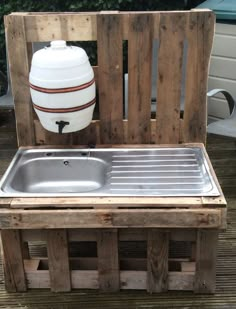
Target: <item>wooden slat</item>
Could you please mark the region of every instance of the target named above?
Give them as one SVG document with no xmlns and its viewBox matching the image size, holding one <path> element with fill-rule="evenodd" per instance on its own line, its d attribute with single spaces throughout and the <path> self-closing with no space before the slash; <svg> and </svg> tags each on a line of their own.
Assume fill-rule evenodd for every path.
<svg viewBox="0 0 236 309">
<path fill-rule="evenodd" d="M 107 143 L 118 144 L 123 142 L 123 59 L 122 55 L 123 51 L 122 30 L 122 16 L 118 14 L 101 14 L 97 16 L 98 38 L 97 44 L 98 52 L 98 63 L 99 85 L 99 101 L 100 123 L 100 136 L 102 144 Z"/>
<path fill-rule="evenodd" d="M 72 284 L 72 288 L 79 289 L 98 289 L 98 271 L 95 270 L 79 271 L 76 270 L 71 272 Z M 146 271 L 120 271 L 121 285 L 121 289 L 128 290 L 130 289 L 143 290 L 146 288 L 146 281 L 147 275 Z M 169 277 L 168 290 L 182 290 L 189 291 L 193 289 L 194 274 L 190 272 L 180 273 L 182 272 L 170 272 Z M 29 288 L 50 288 L 49 273 L 48 271 L 31 271 L 26 273 L 26 277 L 28 282 Z"/>
<path fill-rule="evenodd" d="M 185 34 L 185 30 L 187 14 L 178 13 L 169 15 L 171 14 L 160 14 L 160 23 L 159 27 L 160 31 L 158 55 L 157 102 L 157 128 L 156 143 L 179 143 L 180 137 L 180 113 L 181 91 L 182 78 L 183 56 Z"/>
<path fill-rule="evenodd" d="M 116 229 L 108 229 L 102 230 L 97 231 L 97 247 L 98 263 L 99 283 L 99 287 L 101 291 L 106 292 L 114 292 L 119 291 L 120 287 L 119 268 L 118 244 L 118 234 Z"/>
<path fill-rule="evenodd" d="M 78 132 L 74 132 L 73 135 L 73 145 L 96 145 L 100 143 L 100 135 L 99 128 L 97 122 L 93 121 L 89 126 L 82 130 Z"/>
<path fill-rule="evenodd" d="M 128 143 L 150 143 L 151 137 L 150 119 L 151 115 L 151 74 L 153 35 L 153 15 L 149 14 L 131 14 L 129 18 L 128 56 L 128 72 L 129 76 L 128 83 Z"/>
<path fill-rule="evenodd" d="M 29 47 L 26 42 L 24 20 L 23 16 L 5 16 L 6 40 L 8 52 L 11 77 L 12 90 L 15 106 L 16 122 L 17 130 L 18 146 L 27 145 L 35 145 L 34 129 L 32 108 L 29 85 L 28 79 L 29 77 L 29 63 L 27 51 L 28 51 Z M 17 47 L 17 53 L 16 50 L 16 45 Z"/>
<path fill-rule="evenodd" d="M 195 272 L 196 270 L 196 263 L 194 262 L 187 262 L 183 261 L 182 263 L 181 261 L 181 271 L 186 272 Z"/>
<path fill-rule="evenodd" d="M 49 229 L 64 228 L 125 228 L 129 227 L 146 228 L 217 228 L 221 228 L 221 209 L 213 209 L 205 208 L 203 209 L 106 209 L 98 209 L 96 210 L 92 209 L 80 210 L 76 209 L 54 210 L 36 210 L 0 209 L 0 215 L 1 219 L 0 224 L 0 228 L 5 229 L 12 229 L 16 228 L 21 229 L 38 229 L 45 228 Z"/>
<path fill-rule="evenodd" d="M 38 259 L 24 259 L 24 264 L 25 272 L 30 271 L 37 271 L 39 266 L 40 260 Z"/>
<path fill-rule="evenodd" d="M 157 292 L 163 292 L 168 290 L 168 267 L 169 245 L 169 237 L 168 233 L 160 231 L 161 230 L 152 229 L 148 231 L 147 248 L 147 289 L 150 293 Z"/>
<path fill-rule="evenodd" d="M 25 275 L 24 270 L 21 239 L 19 230 L 2 230 L 1 233 L 2 247 L 4 259 L 3 264 L 5 283 L 5 289 L 9 292 L 23 292 L 27 290 Z"/>
<path fill-rule="evenodd" d="M 82 133 L 83 130 L 72 134 L 72 137 L 73 145 L 88 145 L 87 141 L 90 140 L 95 144 L 101 144 L 100 135 L 100 120 L 93 120 L 89 127 L 85 130 L 86 134 Z M 63 134 L 61 139 L 57 136 L 57 140 L 52 139 L 52 135 L 57 135 L 56 133 L 46 134 L 45 130 L 40 123 L 39 120 L 34 120 L 34 124 L 36 135 L 36 145 L 42 145 L 46 146 L 51 145 L 66 145 L 66 143 L 70 144 L 71 139 L 66 136 L 70 134 Z M 156 135 L 157 137 L 156 126 L 157 122 L 155 118 L 150 120 L 151 134 L 151 138 L 150 143 L 155 145 L 156 141 Z M 123 120 L 124 144 L 129 144 L 128 122 L 127 120 Z M 180 142 L 183 142 L 184 138 L 183 137 L 184 133 L 183 128 L 183 121 L 184 120 L 180 119 Z M 110 144 L 111 147 L 114 144 Z"/>
<path fill-rule="evenodd" d="M 194 291 L 197 293 L 214 293 L 216 286 L 216 259 L 217 251 L 218 231 L 214 230 L 199 230 L 197 235 L 196 254 L 196 272 L 194 284 Z"/>
<path fill-rule="evenodd" d="M 0 208 L 6 208 L 10 207 L 10 206 L 12 199 L 13 198 L 1 198 L 0 201 Z"/>
<path fill-rule="evenodd" d="M 29 249 L 28 242 L 23 241 L 22 236 L 21 234 L 22 244 L 22 253 L 23 259 L 30 259 L 30 254 Z"/>
<path fill-rule="evenodd" d="M 50 280 L 50 286 L 52 291 L 57 292 L 65 292 L 71 290 L 71 283 L 69 263 L 68 245 L 67 240 L 67 236 L 66 231 L 62 229 L 56 230 L 47 230 L 47 246 L 49 266 Z"/>
<path fill-rule="evenodd" d="M 75 241 L 97 241 L 97 229 L 89 229 L 85 228 L 83 229 L 69 229 L 67 232 L 68 241 L 72 242 Z M 134 228 L 130 229 L 119 229 L 119 241 L 147 241 L 147 229 L 143 228 Z M 196 241 L 196 229 L 168 229 L 165 231 L 169 232 L 169 240 L 178 241 Z M 33 241 L 46 241 L 46 230 L 22 230 L 21 238 L 22 236 L 22 241 L 26 242 Z"/>
<path fill-rule="evenodd" d="M 213 207 L 211 208 L 220 207 L 225 208 L 226 204 L 224 202 L 221 197 L 209 199 L 203 201 L 198 197 L 189 198 L 191 197 L 179 198 L 181 197 L 172 197 L 168 198 L 162 197 L 106 197 L 80 197 L 57 198 L 53 198 L 14 198 L 11 203 L 11 208 L 27 208 L 31 209 L 38 208 L 82 208 L 117 208 L 117 207 L 124 208 L 171 208 L 175 207 L 182 208 L 194 208 Z"/>
<path fill-rule="evenodd" d="M 209 59 L 212 45 L 214 30 L 214 24 L 215 18 L 213 12 L 206 12 L 203 14 L 196 11 L 188 13 L 189 17 L 187 32 L 188 47 L 187 52 L 186 79 L 185 107 L 184 108 L 184 142 L 199 142 L 206 143 L 206 122 L 207 118 L 206 101 L 207 83 L 209 67 Z"/>
<path fill-rule="evenodd" d="M 62 14 L 58 13 L 50 14 L 44 14 L 38 15 L 30 15 L 25 17 L 26 31 L 26 40 L 29 42 L 42 42 L 54 40 L 78 41 L 91 41 L 97 39 L 96 14 L 86 13 L 78 14 Z M 19 16 L 14 16 L 15 18 Z"/>
</svg>

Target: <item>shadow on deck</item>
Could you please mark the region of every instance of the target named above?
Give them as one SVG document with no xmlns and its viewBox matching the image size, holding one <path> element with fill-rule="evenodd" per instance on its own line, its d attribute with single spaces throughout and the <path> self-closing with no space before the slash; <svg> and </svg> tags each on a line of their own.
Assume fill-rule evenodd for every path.
<svg viewBox="0 0 236 309">
<path fill-rule="evenodd" d="M 217 264 L 217 290 L 215 295 L 194 295 L 193 293 L 169 292 L 165 294 L 158 294 L 150 295 L 143 291 L 127 291 L 116 294 L 105 294 L 94 291 L 78 290 L 68 293 L 55 294 L 47 290 L 35 290 L 19 294 L 20 293 L 9 294 L 5 292 L 2 265 L 2 260 L 0 260 L 0 308 L 55 308 L 59 309 L 74 308 L 123 308 L 127 309 L 131 308 L 140 309 L 182 308 L 186 309 L 207 308 L 236 308 L 236 139 L 222 137 L 210 135 L 208 136 L 207 149 L 218 178 L 223 190 L 228 203 L 228 226 L 227 231 L 220 234 Z M 0 175 L 3 174 L 14 154 L 16 149 L 16 137 L 13 113 L 5 111 L 0 113 Z"/>
</svg>

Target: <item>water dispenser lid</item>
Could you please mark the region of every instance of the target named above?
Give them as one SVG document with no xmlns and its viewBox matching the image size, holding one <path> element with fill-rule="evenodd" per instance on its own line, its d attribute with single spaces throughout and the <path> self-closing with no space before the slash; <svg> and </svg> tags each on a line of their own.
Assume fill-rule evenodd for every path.
<svg viewBox="0 0 236 309">
<path fill-rule="evenodd" d="M 36 67 L 43 68 L 66 68 L 73 67 L 81 65 L 87 61 L 88 61 L 88 57 L 86 53 L 82 48 L 75 46 L 68 46 L 64 40 L 55 40 L 57 41 L 52 41 L 49 47 L 45 47 L 42 49 L 34 53 L 32 61 L 32 65 Z"/>
</svg>

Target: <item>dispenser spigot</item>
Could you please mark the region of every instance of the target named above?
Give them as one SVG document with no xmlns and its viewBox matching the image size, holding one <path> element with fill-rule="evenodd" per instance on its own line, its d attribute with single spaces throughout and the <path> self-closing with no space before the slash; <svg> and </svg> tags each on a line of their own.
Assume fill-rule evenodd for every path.
<svg viewBox="0 0 236 309">
<path fill-rule="evenodd" d="M 63 128 L 67 125 L 69 125 L 69 122 L 61 121 L 56 121 L 56 123 L 58 126 L 58 133 L 61 134 L 62 134 Z"/>
</svg>

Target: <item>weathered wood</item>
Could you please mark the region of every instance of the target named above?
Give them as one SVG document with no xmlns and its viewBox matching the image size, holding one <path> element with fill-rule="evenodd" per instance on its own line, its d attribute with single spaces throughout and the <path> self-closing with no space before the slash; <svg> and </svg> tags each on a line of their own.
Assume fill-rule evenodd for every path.
<svg viewBox="0 0 236 309">
<path fill-rule="evenodd" d="M 54 230 L 47 230 L 47 246 L 49 266 L 50 280 L 50 284 L 51 290 L 55 292 L 70 291 L 71 289 L 71 283 L 69 263 L 68 250 L 67 235 L 65 230 L 61 229 Z"/>
<path fill-rule="evenodd" d="M 6 208 L 10 207 L 10 206 L 12 199 L 13 198 L 1 198 L 0 201 L 0 208 Z"/>
<path fill-rule="evenodd" d="M 194 262 L 187 262 L 183 261 L 182 263 L 181 261 L 181 271 L 184 272 L 195 272 L 196 270 L 196 263 Z"/>
<path fill-rule="evenodd" d="M 147 248 L 147 291 L 151 293 L 156 292 L 163 292 L 168 290 L 168 267 L 169 245 L 169 237 L 168 233 L 156 229 L 152 229 L 148 231 Z"/>
<path fill-rule="evenodd" d="M 185 30 L 187 15 L 181 13 L 171 14 L 172 15 L 160 14 L 160 23 L 159 27 L 160 31 L 158 57 L 157 99 L 157 111 L 156 115 L 157 119 L 157 130 L 156 143 L 178 143 L 180 139 L 180 113 L 181 93 L 183 62 L 183 57 L 185 34 Z"/>
<path fill-rule="evenodd" d="M 18 146 L 26 145 L 35 145 L 34 129 L 32 108 L 29 85 L 28 79 L 29 73 L 29 69 L 28 48 L 26 41 L 25 33 L 24 16 L 10 16 L 5 17 L 6 37 L 8 52 L 8 56 L 11 76 L 11 80 L 12 90 L 14 100 L 15 108 L 16 122 L 17 130 Z M 17 47 L 17 55 L 16 52 L 16 45 Z"/>
<path fill-rule="evenodd" d="M 205 142 L 206 126 L 206 85 L 208 65 L 213 34 L 213 26 L 214 18 L 212 12 L 189 12 L 107 13 L 54 13 L 50 14 L 20 13 L 6 17 L 7 39 L 10 58 L 15 56 L 15 43 L 20 46 L 19 59 L 11 59 L 10 63 L 13 76 L 13 93 L 16 100 L 17 124 L 19 143 L 25 145 L 41 144 L 45 147 L 57 144 L 68 145 L 108 143 L 118 144 L 133 143 L 178 143 L 184 141 Z M 54 207 L 54 209 L 37 210 L 9 209 L 4 206 L 0 208 L 0 227 L 4 229 L 29 229 L 22 232 L 22 240 L 27 241 L 36 240 L 48 242 L 49 270 L 39 270 L 39 261 L 24 261 L 29 287 L 50 287 L 56 291 L 65 291 L 71 288 L 100 288 L 104 290 L 133 289 L 143 289 L 148 288 L 150 292 L 177 289 L 214 292 L 215 250 L 217 238 L 214 229 L 226 228 L 225 200 L 222 191 L 219 197 L 208 198 L 204 197 L 146 198 L 141 197 L 121 198 L 49 198 L 13 199 L 6 204 L 13 208 L 42 207 Z M 100 117 L 83 131 L 61 136 L 45 131 L 32 111 L 29 93 L 28 78 L 29 64 L 31 57 L 31 41 L 49 41 L 53 39 L 63 39 L 71 41 L 98 40 L 99 88 Z M 71 259 L 68 254 L 67 232 L 57 228 L 71 228 L 68 232 L 68 241 L 98 241 L 98 258 L 78 259 Z M 158 107 L 156 119 L 150 120 L 152 44 L 154 38 L 159 40 L 157 97 Z M 147 241 L 148 253 L 147 259 L 118 259 L 118 241 Z M 181 260 L 170 259 L 168 255 L 168 240 L 195 242 L 197 237 L 196 253 L 191 259 Z M 129 93 L 129 120 L 123 120 L 123 90 L 122 45 L 124 39 L 128 39 Z M 184 120 L 179 119 L 181 83 L 186 80 L 186 94 Z M 186 79 L 182 77 L 183 52 L 185 44 L 187 51 Z M 20 247 L 21 260 L 30 256 L 27 250 L 24 254 Z M 47 269 L 47 260 L 40 263 L 43 269 Z M 117 236 L 116 228 L 124 228 Z M 9 260 L 9 269 L 13 269 L 12 265 L 13 261 Z M 212 258 L 214 264 L 207 268 Z M 63 207 L 76 209 L 58 209 Z M 196 264 L 196 276 L 193 275 Z M 71 264 L 71 273 L 69 267 L 69 259 Z M 209 248 L 210 252 L 204 253 Z"/>
<path fill-rule="evenodd" d="M 39 266 L 40 260 L 38 259 L 24 259 L 24 264 L 25 272 L 32 271 L 37 271 Z"/>
<path fill-rule="evenodd" d="M 22 244 L 22 253 L 23 259 L 30 259 L 30 254 L 29 249 L 28 242 L 23 241 L 22 235 L 21 234 Z"/>
<path fill-rule="evenodd" d="M 92 229 L 85 228 L 81 229 L 67 229 L 67 237 L 69 242 L 78 241 L 97 241 L 97 229 Z M 119 241 L 147 241 L 147 229 L 143 228 L 133 228 L 131 229 L 120 229 L 118 235 Z M 169 240 L 178 241 L 192 241 L 190 242 L 196 241 L 196 235 L 197 229 L 166 229 L 165 231 L 169 233 Z M 35 230 L 22 230 L 21 235 L 23 242 L 36 241 L 46 241 L 46 236 L 47 230 L 39 230 L 33 229 Z"/>
<path fill-rule="evenodd" d="M 129 18 L 129 27 L 128 50 L 128 71 L 129 75 L 128 82 L 128 139 L 129 143 L 150 143 L 151 137 L 150 135 L 151 131 L 150 127 L 151 107 L 151 89 L 152 81 L 151 83 L 152 70 L 151 66 L 152 62 L 153 29 L 153 15 L 141 14 L 131 14 Z"/>
<path fill-rule="evenodd" d="M 188 42 L 187 56 L 186 73 L 186 85 L 184 115 L 184 142 L 199 142 L 206 143 L 206 123 L 207 119 L 206 104 L 207 83 L 209 66 L 209 59 L 211 51 L 213 38 L 215 17 L 213 12 L 206 12 L 202 15 L 199 11 L 188 12 L 188 23 L 186 35 Z"/>
<path fill-rule="evenodd" d="M 188 141 L 205 141 L 206 125 L 206 85 L 208 65 L 213 33 L 214 16 L 208 11 L 195 11 L 193 12 L 155 12 L 130 14 L 126 12 L 109 14 L 105 13 L 76 13 L 68 14 L 56 13 L 28 14 L 20 13 L 7 16 L 5 20 L 10 63 L 13 76 L 13 93 L 16 100 L 16 114 L 19 140 L 20 144 L 35 144 L 33 119 L 34 115 L 30 102 L 28 78 L 30 51 L 27 55 L 27 42 L 48 41 L 58 39 L 63 39 L 71 41 L 82 40 L 98 40 L 98 60 L 101 65 L 99 69 L 99 92 L 101 116 L 101 121 L 98 125 L 102 133 L 101 142 L 124 143 L 130 142 L 134 143 L 138 141 L 145 142 Z M 65 134 L 59 137 L 36 126 L 36 139 L 38 144 L 70 144 L 83 143 L 85 139 L 92 139 L 98 142 L 99 136 L 92 137 L 95 131 L 87 129 L 82 132 L 71 134 Z M 158 105 L 157 122 L 150 122 L 151 73 L 152 41 L 160 37 L 158 64 L 159 75 L 158 82 Z M 128 39 L 129 57 L 129 119 L 126 125 L 122 125 L 123 111 L 123 96 L 122 43 L 124 39 Z M 180 98 L 183 54 L 183 41 L 186 41 L 188 59 L 186 74 L 186 88 L 186 94 L 184 126 L 179 118 L 179 102 Z M 22 41 L 18 45 L 17 57 L 15 57 L 15 44 L 16 40 Z M 186 19 L 189 19 L 187 25 L 185 25 Z"/>
<path fill-rule="evenodd" d="M 216 285 L 216 258 L 217 250 L 218 230 L 208 230 L 208 231 L 199 229 L 197 237 L 196 252 L 196 271 L 194 283 L 194 291 L 197 293 L 214 293 Z"/>
<path fill-rule="evenodd" d="M 54 40 L 79 41 L 92 41 L 97 39 L 96 14 L 88 13 L 82 13 L 66 14 L 61 13 L 47 14 L 41 14 L 39 15 L 29 15 L 24 17 L 26 32 L 26 40 L 29 42 L 44 42 Z M 12 16 L 15 18 L 18 16 Z"/>
<path fill-rule="evenodd" d="M 118 14 L 102 14 L 97 16 L 98 38 L 97 44 L 98 52 L 99 95 L 100 128 L 100 136 L 102 144 L 107 143 L 123 143 L 123 64 L 122 54 L 123 50 L 122 31 L 122 17 Z"/>
<path fill-rule="evenodd" d="M 5 289 L 9 292 L 23 292 L 27 290 L 25 275 L 24 270 L 21 239 L 19 230 L 1 230 L 1 236 L 2 246 L 4 261 L 3 259 L 3 264 L 5 283 Z"/>
<path fill-rule="evenodd" d="M 16 210 L 0 209 L 0 215 L 1 219 L 0 226 L 1 229 L 12 229 L 16 228 L 21 229 L 37 229 L 46 228 L 50 229 L 65 228 L 125 228 L 129 227 L 152 228 L 205 228 L 209 229 L 214 228 L 221 228 L 221 209 L 210 209 L 206 208 L 204 209 L 121 209 L 110 209 L 106 210 L 102 209 L 95 210 L 91 209 L 81 210 L 76 209 L 54 210 Z"/>
<path fill-rule="evenodd" d="M 94 270 L 90 271 L 71 271 L 72 284 L 72 288 L 79 289 L 98 289 L 98 271 Z M 130 289 L 143 290 L 146 288 L 146 281 L 147 275 L 146 271 L 120 271 L 121 289 L 128 290 Z M 169 282 L 168 284 L 169 290 L 180 290 L 191 291 L 193 288 L 194 274 L 190 272 L 180 273 L 182 272 L 169 272 Z M 50 288 L 49 273 L 48 271 L 32 271 L 26 273 L 26 277 L 30 288 Z"/>
<path fill-rule="evenodd" d="M 64 197 L 57 198 L 13 198 L 11 204 L 11 208 L 50 208 L 85 208 L 83 207 L 92 208 L 90 207 L 96 208 L 100 207 L 107 208 L 115 208 L 119 207 L 126 208 L 144 208 L 148 207 L 153 208 L 171 208 L 175 207 L 186 208 L 195 208 L 204 206 L 208 207 L 212 205 L 213 207 L 211 200 L 208 200 L 209 204 L 202 203 L 201 197 L 184 198 L 182 197 L 87 197 L 74 197 L 62 198 Z M 221 206 L 219 202 L 219 207 Z M 223 203 L 222 207 L 225 205 Z"/>
<path fill-rule="evenodd" d="M 116 229 L 108 229 L 104 230 L 97 231 L 97 247 L 98 263 L 99 283 L 99 287 L 101 291 L 106 292 L 114 292 L 119 291 L 120 287 L 119 268 L 118 244 L 118 234 Z"/>
</svg>

